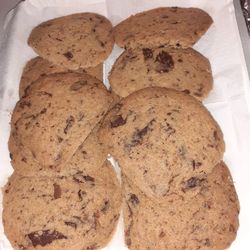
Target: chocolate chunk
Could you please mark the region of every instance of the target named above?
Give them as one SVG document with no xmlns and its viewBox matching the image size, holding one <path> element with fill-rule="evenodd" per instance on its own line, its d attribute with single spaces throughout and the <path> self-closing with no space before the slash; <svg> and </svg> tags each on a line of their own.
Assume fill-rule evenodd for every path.
<svg viewBox="0 0 250 250">
<path fill-rule="evenodd" d="M 83 86 L 87 84 L 87 81 L 85 80 L 80 80 L 76 82 L 71 85 L 70 88 L 71 91 L 76 91 L 80 90 Z"/>
<path fill-rule="evenodd" d="M 9 156 L 12 161 L 13 159 L 13 154 L 11 153 L 9 153 Z"/>
<path fill-rule="evenodd" d="M 45 109 L 44 107 L 40 112 L 40 114 L 45 114 L 47 111 L 46 107 Z"/>
<path fill-rule="evenodd" d="M 88 175 L 87 176 L 83 176 L 84 180 L 87 181 L 93 182 L 96 180 L 94 178 Z"/>
<path fill-rule="evenodd" d="M 66 127 L 64 129 L 64 133 L 67 134 L 69 130 L 73 125 L 75 121 L 74 117 L 70 115 L 68 119 L 66 121 Z"/>
<path fill-rule="evenodd" d="M 51 243 L 56 240 L 65 239 L 67 239 L 67 237 L 61 233 L 57 231 L 45 230 L 41 230 L 43 231 L 38 231 L 32 232 L 26 235 L 28 236 L 28 237 L 31 241 L 33 246 L 35 247 L 39 245 L 41 246 L 45 246 Z"/>
<path fill-rule="evenodd" d="M 78 192 L 78 196 L 80 201 L 84 200 L 83 199 L 83 196 L 87 194 L 85 191 L 82 191 L 81 188 Z"/>
<path fill-rule="evenodd" d="M 194 160 L 192 160 L 192 164 L 193 170 L 194 170 L 200 167 L 202 164 L 201 162 L 197 162 Z"/>
<path fill-rule="evenodd" d="M 73 222 L 69 221 L 65 221 L 64 224 L 68 226 L 70 226 L 76 229 L 77 228 L 77 224 Z"/>
<path fill-rule="evenodd" d="M 186 89 L 182 91 L 182 92 L 186 94 L 190 94 L 190 90 Z"/>
<path fill-rule="evenodd" d="M 217 132 L 216 129 L 213 133 L 213 136 L 215 140 L 219 140 L 219 137 Z"/>
<path fill-rule="evenodd" d="M 104 213 L 109 209 L 110 205 L 108 200 L 104 202 L 104 205 L 101 209 L 102 212 Z"/>
<path fill-rule="evenodd" d="M 53 185 L 54 189 L 54 199 L 62 198 L 61 197 L 61 188 L 58 184 L 54 183 Z"/>
<path fill-rule="evenodd" d="M 60 144 L 63 140 L 63 138 L 59 136 L 57 136 L 57 139 Z"/>
<path fill-rule="evenodd" d="M 153 58 L 153 51 L 151 49 L 147 48 L 143 48 L 142 50 L 143 51 L 144 59 L 145 60 L 149 60 L 147 59 Z"/>
<path fill-rule="evenodd" d="M 142 141 L 144 137 L 148 132 L 149 131 L 153 129 L 150 128 L 153 123 L 154 121 L 155 123 L 155 119 L 152 119 L 143 129 L 139 130 L 138 130 L 133 134 L 132 139 L 130 145 L 131 147 L 136 146 L 142 143 Z"/>
<path fill-rule="evenodd" d="M 117 115 L 114 117 L 113 118 L 111 122 L 111 128 L 115 128 L 123 125 L 126 124 L 126 119 L 123 119 L 122 115 Z"/>
<path fill-rule="evenodd" d="M 203 245 L 209 247 L 211 246 L 211 245 L 210 241 L 207 237 L 205 240 L 204 238 Z"/>
<path fill-rule="evenodd" d="M 86 175 L 82 175 L 82 173 L 77 173 L 73 176 L 73 180 L 78 183 L 92 182 L 94 185 L 95 180 L 94 178 L 88 175 L 84 176 Z"/>
<path fill-rule="evenodd" d="M 130 197 L 128 201 L 134 206 L 138 205 L 139 204 L 139 200 L 137 196 L 134 194 L 130 193 L 129 195 Z"/>
<path fill-rule="evenodd" d="M 159 233 L 159 238 L 162 238 L 166 235 L 162 230 L 160 234 Z"/>
<path fill-rule="evenodd" d="M 155 60 L 158 64 L 157 66 L 156 64 L 156 71 L 160 73 L 164 72 L 168 72 L 174 68 L 174 63 L 173 59 L 171 55 L 164 51 L 161 51 L 157 56 Z"/>
<path fill-rule="evenodd" d="M 204 183 L 205 179 L 203 178 L 204 179 L 200 179 L 196 177 L 191 177 L 191 178 L 187 180 L 185 185 L 185 189 L 189 189 L 193 188 L 197 186 L 200 186 L 203 181 Z"/>
<path fill-rule="evenodd" d="M 63 54 L 68 60 L 71 60 L 73 58 L 73 54 L 71 52 L 67 52 Z"/>
<path fill-rule="evenodd" d="M 98 249 L 98 247 L 96 243 L 93 244 L 87 247 L 87 250 L 93 250 Z"/>
</svg>

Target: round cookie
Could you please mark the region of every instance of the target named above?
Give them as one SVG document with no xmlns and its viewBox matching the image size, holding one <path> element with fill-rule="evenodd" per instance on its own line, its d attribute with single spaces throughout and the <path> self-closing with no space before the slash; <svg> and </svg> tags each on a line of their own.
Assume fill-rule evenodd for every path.
<svg viewBox="0 0 250 250">
<path fill-rule="evenodd" d="M 141 47 L 143 48 L 158 47 L 162 45 L 168 45 L 174 47 L 192 47 L 209 28 L 213 21 L 211 17 L 207 13 L 200 9 L 196 8 L 165 7 L 164 7 L 148 10 L 129 17 L 114 27 L 115 42 L 121 47 L 126 48 L 132 48 Z"/>
<path fill-rule="evenodd" d="M 32 177 L 20 177 L 15 172 L 5 187 L 3 205 L 4 205 L 3 216 L 4 230 L 14 249 L 30 250 L 31 249 L 41 250 L 51 249 L 55 250 L 68 249 L 82 249 L 86 250 L 95 249 L 99 249 L 105 246 L 111 238 L 116 227 L 117 221 L 119 217 L 121 204 L 121 190 L 115 172 L 108 162 L 104 162 L 106 163 L 100 168 L 100 172 L 95 172 L 95 175 L 83 172 L 79 172 L 72 176 L 65 176 L 49 178 L 36 176 Z"/>
<path fill-rule="evenodd" d="M 100 141 L 109 148 L 111 155 L 118 161 L 121 168 L 125 175 L 131 180 L 147 195 L 153 199 L 163 202 L 172 195 L 181 194 L 187 189 L 194 178 L 201 178 L 207 173 L 211 172 L 215 165 L 222 159 L 224 151 L 224 146 L 223 135 L 218 125 L 209 112 L 200 102 L 191 96 L 181 92 L 165 88 L 154 87 L 142 89 L 121 100 L 109 113 L 106 117 L 98 133 Z"/>
<path fill-rule="evenodd" d="M 162 207 L 154 203 L 149 199 L 123 176 L 124 194 L 125 198 L 124 207 L 125 238 L 130 250 L 140 250 L 149 249 L 153 250 L 164 249 L 185 249 L 189 250 L 198 249 L 206 249 L 223 250 L 228 248 L 235 238 L 239 224 L 238 218 L 239 210 L 239 204 L 237 196 L 229 170 L 222 162 L 216 166 L 211 174 L 202 182 L 200 192 L 190 200 L 183 193 L 182 200 L 177 200 L 173 199 L 171 202 L 167 202 L 167 206 Z"/>
<path fill-rule="evenodd" d="M 59 73 L 46 76 L 40 78 L 31 85 L 28 90 L 27 95 L 20 99 L 15 108 L 12 115 L 11 126 L 11 133 L 19 148 L 22 148 L 22 155 L 28 157 L 32 157 L 34 161 L 43 166 L 53 168 L 67 162 L 75 152 L 95 126 L 103 117 L 106 112 L 109 108 L 113 100 L 112 96 L 98 79 L 86 74 L 68 73 Z"/>
<path fill-rule="evenodd" d="M 108 57 L 112 50 L 114 42 L 114 39 L 112 33 L 112 25 L 108 19 L 103 16 L 96 13 L 79 13 L 65 16 L 64 16 L 43 22 L 32 30 L 28 40 L 28 44 L 36 53 L 54 64 L 62 66 L 71 70 L 76 70 L 80 68 L 84 68 L 93 67 L 103 62 Z"/>
<path fill-rule="evenodd" d="M 122 53 L 113 66 L 109 76 L 109 81 L 112 89 L 118 96 L 125 97 L 133 92 L 143 88 L 155 86 L 160 87 L 165 87 L 175 89 L 189 94 L 202 101 L 208 94 L 212 88 L 213 82 L 211 68 L 209 60 L 191 48 L 187 49 L 161 48 L 163 47 L 153 49 L 147 48 L 127 50 Z"/>
<path fill-rule="evenodd" d="M 55 65 L 45 59 L 42 58 L 38 56 L 28 61 L 23 70 L 22 76 L 20 81 L 19 92 L 19 96 L 21 97 L 25 94 L 25 89 L 34 81 L 38 79 L 39 77 L 47 75 L 54 73 L 69 72 L 69 70 L 57 65 Z M 103 66 L 104 65 L 100 64 L 92 68 L 82 69 L 80 69 L 76 72 L 81 73 L 87 73 L 95 77 L 101 81 L 102 81 L 103 77 Z"/>
<path fill-rule="evenodd" d="M 54 168 L 42 166 L 38 163 L 31 157 L 23 156 L 22 152 L 22 148 L 19 148 L 12 135 L 10 136 L 9 141 L 9 147 L 11 159 L 11 163 L 16 173 L 22 176 L 44 176 L 67 175 L 72 175 L 79 171 L 91 172 L 92 171 L 98 171 L 99 168 L 107 158 L 108 152 L 107 148 L 102 145 L 99 141 L 97 137 L 97 131 L 99 128 L 100 124 L 98 124 L 78 148 L 70 160 L 66 163 L 59 166 L 55 166 Z"/>
</svg>

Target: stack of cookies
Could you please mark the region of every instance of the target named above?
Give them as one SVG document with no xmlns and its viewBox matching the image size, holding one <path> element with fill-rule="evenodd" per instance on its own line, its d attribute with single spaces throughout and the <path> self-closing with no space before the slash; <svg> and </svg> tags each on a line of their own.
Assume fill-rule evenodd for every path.
<svg viewBox="0 0 250 250">
<path fill-rule="evenodd" d="M 193 249 L 226 249 L 235 238 L 238 226 L 239 203 L 229 170 L 222 160 L 225 149 L 222 131 L 207 109 L 200 102 L 207 97 L 214 84 L 209 60 L 192 48 L 213 22 L 208 14 L 197 8 L 167 8 L 149 10 L 132 16 L 113 27 L 105 17 L 92 13 L 75 14 L 50 20 L 34 28 L 27 42 L 39 56 L 28 62 L 24 69 L 19 88 L 20 99 L 16 105 L 12 115 L 9 145 L 14 172 L 4 190 L 4 209 L 3 213 L 5 232 L 13 247 L 20 250 L 37 249 L 76 249 L 91 250 L 103 248 L 109 241 L 115 229 L 120 213 L 123 195 L 123 211 L 126 245 L 132 250 Z M 111 52 L 114 42 L 125 50 L 115 62 L 109 76 L 112 91 L 107 91 L 102 82 L 102 64 Z M 122 192 L 115 172 L 106 159 L 110 153 L 118 162 L 121 169 Z"/>
<path fill-rule="evenodd" d="M 110 240 L 116 227 L 120 212 L 122 199 L 120 184 L 112 167 L 106 159 L 107 153 L 106 148 L 97 140 L 97 131 L 106 112 L 112 105 L 114 99 L 111 93 L 107 90 L 102 82 L 102 64 L 111 52 L 114 42 L 111 23 L 101 15 L 89 13 L 83 13 L 55 19 L 41 24 L 31 32 L 28 43 L 39 55 L 27 63 L 24 69 L 19 88 L 20 98 L 12 114 L 9 147 L 14 172 L 4 190 L 4 203 L 3 220 L 6 234 L 14 249 L 26 250 L 31 249 L 86 249 L 90 250 L 105 247 Z"/>
<path fill-rule="evenodd" d="M 159 250 L 166 249 L 226 249 L 235 238 L 238 226 L 239 203 L 230 173 L 226 165 L 222 161 L 225 148 L 222 131 L 211 115 L 201 102 L 209 93 L 212 88 L 213 82 L 210 64 L 207 58 L 190 47 L 206 32 L 212 22 L 211 17 L 203 11 L 195 8 L 159 8 L 137 14 L 123 21 L 114 28 L 115 42 L 125 50 L 116 61 L 110 73 L 109 80 L 113 91 L 123 99 L 113 107 L 104 120 L 99 131 L 99 139 L 118 162 L 122 171 L 123 207 L 126 243 L 129 249 L 138 250 L 155 249 Z"/>
</svg>

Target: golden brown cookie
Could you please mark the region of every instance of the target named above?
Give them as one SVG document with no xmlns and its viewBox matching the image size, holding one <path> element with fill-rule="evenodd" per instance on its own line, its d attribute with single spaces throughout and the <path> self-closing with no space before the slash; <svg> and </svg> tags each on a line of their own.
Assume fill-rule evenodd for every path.
<svg viewBox="0 0 250 250">
<path fill-rule="evenodd" d="M 54 64 L 62 66 L 71 70 L 76 70 L 80 68 L 86 68 L 93 67 L 103 62 L 108 57 L 112 50 L 114 42 L 114 39 L 112 33 L 112 25 L 108 19 L 103 16 L 96 13 L 78 13 L 73 15 L 64 16 L 43 22 L 32 30 L 28 40 L 28 45 L 31 46 L 36 53 Z"/>
<path fill-rule="evenodd" d="M 211 172 L 216 164 L 221 161 L 224 151 L 224 146 L 223 135 L 217 123 L 206 108 L 197 100 L 191 96 L 181 92 L 165 88 L 153 87 L 143 89 L 136 92 L 121 100 L 106 116 L 104 122 L 99 131 L 99 138 L 102 143 L 108 147 L 111 154 L 118 162 L 125 175 L 130 179 L 147 195 L 151 198 L 163 203 L 170 195 L 182 194 L 193 178 L 201 178 L 207 173 Z M 195 189 L 190 195 L 195 195 L 196 191 Z"/>
<path fill-rule="evenodd" d="M 113 66 L 109 76 L 109 81 L 112 89 L 118 96 L 125 97 L 133 92 L 143 88 L 155 86 L 160 87 L 165 87 L 175 89 L 189 94 L 202 101 L 208 94 L 212 88 L 213 82 L 211 67 L 208 59 L 203 56 L 199 53 L 191 48 L 187 49 L 178 49 L 163 47 L 153 49 L 147 48 L 127 50 L 122 53 Z"/>
<path fill-rule="evenodd" d="M 92 173 L 81 171 L 71 176 L 45 177 L 38 176 L 28 177 L 22 177 L 14 173 L 5 187 L 3 205 L 4 205 L 3 216 L 4 230 L 14 249 L 24 250 L 37 249 L 35 250 L 80 249 L 88 250 L 93 249 L 99 249 L 105 246 L 111 238 L 115 229 L 120 212 L 121 200 L 121 190 L 115 172 L 108 162 L 105 162 L 98 172 Z"/>
<path fill-rule="evenodd" d="M 131 250 L 142 250 L 146 249 L 157 250 L 188 249 L 186 250 L 203 249 L 223 250 L 227 249 L 235 238 L 239 224 L 239 203 L 232 179 L 229 171 L 224 163 L 220 163 L 214 168 L 213 172 L 204 179 L 196 182 L 200 187 L 200 191 L 194 198 L 186 197 L 184 192 L 181 199 L 174 198 L 163 207 L 156 204 L 150 200 L 124 176 L 123 179 L 123 185 L 125 198 L 124 207 L 125 236 L 127 244 Z"/>
<path fill-rule="evenodd" d="M 36 57 L 28 61 L 23 70 L 19 88 L 19 96 L 21 97 L 25 94 L 25 89 L 34 81 L 38 79 L 39 77 L 47 75 L 54 73 L 69 72 L 69 70 L 57 65 L 55 65 L 47 60 L 40 57 Z M 96 67 L 84 69 L 80 69 L 76 72 L 81 73 L 87 73 L 95 77 L 101 81 L 103 80 L 103 66 L 104 65 L 100 64 L 96 66 Z"/>
<path fill-rule="evenodd" d="M 213 21 L 211 17 L 203 10 L 196 8 L 165 7 L 164 7 L 148 10 L 129 17 L 114 27 L 115 42 L 121 47 L 126 48 L 134 48 L 138 47 L 145 48 L 150 48 L 158 47 L 162 45 L 166 45 L 174 47 L 181 47 L 185 48 L 190 47 L 197 42 L 200 38 L 209 28 Z"/>
<path fill-rule="evenodd" d="M 113 100 L 112 96 L 105 88 L 102 82 L 95 78 L 87 74 L 67 73 L 59 73 L 41 77 L 31 85 L 26 96 L 20 99 L 15 108 L 12 115 L 11 126 L 11 133 L 19 148 L 21 148 L 23 156 L 27 157 L 32 157 L 35 162 L 47 168 L 54 169 L 66 163 L 72 156 L 88 135 L 105 114 Z"/>
</svg>

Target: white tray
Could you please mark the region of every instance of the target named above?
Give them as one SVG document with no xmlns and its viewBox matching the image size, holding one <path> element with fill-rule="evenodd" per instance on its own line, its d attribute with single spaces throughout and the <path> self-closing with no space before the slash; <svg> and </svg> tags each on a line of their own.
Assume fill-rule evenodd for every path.
<svg viewBox="0 0 250 250">
<path fill-rule="evenodd" d="M 231 171 L 239 197 L 241 207 L 240 216 L 240 226 L 237 237 L 230 248 L 236 250 L 250 250 L 250 193 L 250 148 L 250 86 L 234 11 L 232 0 L 157 0 L 152 1 L 144 0 L 121 0 L 27 0 L 22 2 L 8 15 L 5 23 L 3 45 L 0 52 L 0 150 L 0 184 L 1 188 L 6 182 L 8 177 L 12 172 L 7 144 L 10 128 L 9 124 L 11 113 L 18 99 L 18 87 L 22 69 L 28 60 L 36 56 L 32 49 L 28 47 L 26 42 L 31 29 L 41 22 L 59 16 L 79 12 L 95 12 L 105 15 L 115 24 L 132 14 L 148 9 L 161 6 L 199 7 L 205 10 L 212 16 L 214 23 L 210 29 L 194 47 L 211 61 L 214 79 L 214 88 L 204 103 L 211 112 L 220 125 L 224 134 L 226 145 L 226 150 L 224 159 Z M 126 249 L 123 237 L 122 221 L 120 221 L 117 231 L 112 241 L 106 249 L 120 250 Z M 105 64 L 104 69 L 105 84 L 108 84 L 106 76 L 115 59 L 121 50 L 116 48 Z M 3 227 L 0 222 L 0 250 L 12 249 L 3 232 Z M 0 202 L 2 198 L 0 193 Z"/>
</svg>

